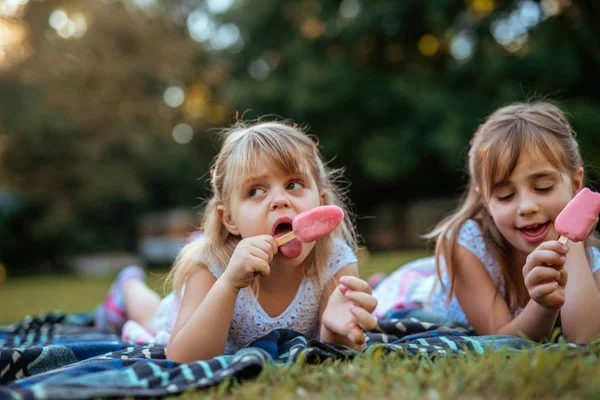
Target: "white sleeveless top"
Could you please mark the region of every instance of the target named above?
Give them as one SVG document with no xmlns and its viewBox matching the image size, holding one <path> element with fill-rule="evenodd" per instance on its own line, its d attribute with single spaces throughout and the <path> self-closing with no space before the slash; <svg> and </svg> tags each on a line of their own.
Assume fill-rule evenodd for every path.
<svg viewBox="0 0 600 400">
<path fill-rule="evenodd" d="M 294 330 L 310 338 L 318 338 L 320 329 L 320 316 L 319 312 L 321 297 L 324 285 L 342 268 L 351 263 L 356 263 L 357 259 L 351 248 L 340 239 L 335 239 L 334 248 L 328 262 L 328 267 L 324 270 L 323 283 L 320 287 L 315 277 L 307 277 L 302 280 L 294 298 L 285 311 L 275 317 L 271 317 L 264 311 L 250 287 L 243 288 L 238 293 L 233 316 L 226 343 L 225 354 L 233 354 L 253 341 L 275 329 L 281 328 Z M 154 343 L 167 344 L 176 319 L 180 304 L 174 291 L 162 300 L 152 322 L 152 330 L 148 333 L 153 339 Z M 129 339 L 140 336 L 139 330 L 143 328 L 132 321 L 128 321 L 123 328 L 122 337 Z M 217 279 L 225 271 L 220 267 L 208 266 L 210 270 Z M 145 337 L 145 342 L 149 342 L 148 335 L 140 335 Z"/>
</svg>

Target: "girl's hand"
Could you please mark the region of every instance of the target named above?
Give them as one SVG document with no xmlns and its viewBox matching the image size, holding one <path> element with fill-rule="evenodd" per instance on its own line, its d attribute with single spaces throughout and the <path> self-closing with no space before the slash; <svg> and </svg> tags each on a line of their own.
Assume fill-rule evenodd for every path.
<svg viewBox="0 0 600 400">
<path fill-rule="evenodd" d="M 376 328 L 377 324 L 377 320 L 372 314 L 377 304 L 377 300 L 372 296 L 370 285 L 365 281 L 357 277 L 347 275 L 340 278 L 340 283 L 331 295 L 323 313 L 322 322 L 323 327 L 329 331 L 335 336 L 337 335 L 347 339 L 357 349 L 363 348 L 366 338 L 363 330 L 371 330 Z"/>
<path fill-rule="evenodd" d="M 565 288 L 567 281 L 567 272 L 564 266 L 568 247 L 557 241 L 549 241 L 541 244 L 534 251 L 528 255 L 525 266 L 523 268 L 524 281 L 530 297 L 544 308 L 553 309 L 558 309 L 562 307 L 565 301 Z"/>
<path fill-rule="evenodd" d="M 270 272 L 269 264 L 278 250 L 277 244 L 272 236 L 268 235 L 260 235 L 241 240 L 236 247 L 228 265 L 221 278 L 224 279 L 235 288 L 240 289 L 249 286 L 253 281 L 256 275 L 268 276 Z"/>
</svg>

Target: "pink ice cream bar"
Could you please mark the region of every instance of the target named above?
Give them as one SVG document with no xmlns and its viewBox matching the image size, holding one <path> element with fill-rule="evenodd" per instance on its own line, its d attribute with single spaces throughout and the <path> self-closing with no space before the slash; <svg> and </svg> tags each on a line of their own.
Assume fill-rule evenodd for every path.
<svg viewBox="0 0 600 400">
<path fill-rule="evenodd" d="M 559 241 L 565 243 L 564 237 L 574 242 L 579 242 L 584 240 L 587 236 L 595 223 L 600 211 L 600 193 L 594 192 L 587 188 L 584 188 L 570 201 L 556 219 L 554 225 L 557 232 L 562 236 Z"/>
<path fill-rule="evenodd" d="M 292 221 L 292 231 L 276 239 L 278 247 L 296 238 L 303 243 L 313 242 L 335 230 L 344 218 L 344 212 L 340 207 L 332 205 L 326 206 L 319 206 L 301 213 L 295 216 Z"/>
</svg>

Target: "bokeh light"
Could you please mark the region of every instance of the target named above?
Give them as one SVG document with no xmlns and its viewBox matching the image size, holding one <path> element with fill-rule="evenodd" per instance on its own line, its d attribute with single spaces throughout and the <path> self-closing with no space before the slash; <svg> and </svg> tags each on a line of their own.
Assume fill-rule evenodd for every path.
<svg viewBox="0 0 600 400">
<path fill-rule="evenodd" d="M 453 57 L 457 60 L 461 62 L 467 61 L 472 56 L 474 51 L 475 45 L 474 39 L 466 32 L 460 32 L 452 38 L 450 45 L 450 52 Z"/>
<path fill-rule="evenodd" d="M 0 3 L 0 15 L 9 18 L 17 18 L 22 16 L 24 12 L 26 6 L 29 0 L 2 0 Z"/>
<path fill-rule="evenodd" d="M 248 68 L 248 71 L 251 77 L 255 79 L 260 81 L 264 80 L 269 76 L 270 72 L 270 68 L 267 62 L 262 58 L 260 58 L 251 62 Z"/>
<path fill-rule="evenodd" d="M 440 45 L 439 40 L 434 36 L 430 34 L 426 34 L 421 37 L 418 42 L 418 48 L 420 52 L 424 55 L 429 56 L 433 56 L 438 52 Z"/>
<path fill-rule="evenodd" d="M 215 24 L 211 17 L 205 12 L 199 9 L 196 9 L 189 14 L 187 18 L 187 27 L 190 35 L 192 39 L 200 43 L 207 41 L 213 33 L 215 29 Z"/>
<path fill-rule="evenodd" d="M 163 100 L 168 106 L 172 108 L 176 108 L 182 105 L 185 99 L 185 94 L 184 90 L 180 87 L 176 86 L 171 86 L 166 89 L 163 95 Z"/>
<path fill-rule="evenodd" d="M 305 20 L 302 24 L 300 28 L 301 33 L 308 39 L 316 39 L 323 35 L 325 28 L 323 22 L 315 17 L 312 17 Z"/>
<path fill-rule="evenodd" d="M 189 143 L 192 139 L 194 134 L 193 129 L 189 124 L 185 123 L 179 123 L 173 128 L 172 133 L 173 139 L 179 144 L 185 144 Z"/>
<path fill-rule="evenodd" d="M 221 14 L 227 11 L 234 5 L 235 1 L 236 0 L 207 0 L 206 5 L 209 11 L 214 14 Z"/>
<path fill-rule="evenodd" d="M 494 0 L 472 0 L 471 6 L 471 10 L 480 18 L 484 18 L 491 14 L 494 10 L 495 6 Z"/>
<path fill-rule="evenodd" d="M 87 30 L 88 26 L 86 18 L 83 13 L 75 12 L 69 15 L 64 9 L 60 8 L 55 10 L 50 14 L 48 22 L 50 26 L 54 29 L 61 38 L 66 39 L 74 38 L 78 39 L 84 36 Z"/>
<path fill-rule="evenodd" d="M 559 1 L 557 0 L 541 0 L 540 5 L 541 9 L 545 15 L 549 17 L 552 16 L 557 15 L 561 10 L 561 5 Z"/>
<path fill-rule="evenodd" d="M 209 89 L 202 83 L 198 82 L 186 88 L 186 97 L 182 109 L 185 115 L 188 119 L 193 120 L 204 118 L 210 114 L 210 106 L 212 99 L 212 95 Z"/>
<path fill-rule="evenodd" d="M 357 17 L 360 12 L 361 7 L 358 0 L 344 0 L 340 3 L 339 10 L 340 14 L 345 18 L 351 19 Z"/>
<path fill-rule="evenodd" d="M 26 59 L 30 54 L 29 48 L 26 42 L 28 34 L 27 26 L 22 21 L 0 17 L 0 69 L 10 67 Z"/>
<path fill-rule="evenodd" d="M 240 32 L 238 28 L 235 24 L 231 23 L 226 23 L 218 28 L 210 37 L 209 41 L 212 48 L 216 50 L 223 50 L 228 48 L 236 43 L 240 38 Z"/>
</svg>

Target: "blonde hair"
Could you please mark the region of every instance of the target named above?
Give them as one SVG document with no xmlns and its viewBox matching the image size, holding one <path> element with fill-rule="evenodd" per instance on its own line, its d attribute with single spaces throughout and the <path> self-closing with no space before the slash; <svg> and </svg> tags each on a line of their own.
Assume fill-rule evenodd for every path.
<svg viewBox="0 0 600 400">
<path fill-rule="evenodd" d="M 212 165 L 212 195 L 207 201 L 200 229 L 203 233 L 203 237 L 186 245 L 179 254 L 167 279 L 172 280 L 175 292 L 179 293 L 189 273 L 201 264 L 225 269 L 241 237 L 230 233 L 225 227 L 218 216 L 217 206 L 229 207 L 228 202 L 235 187 L 262 165 L 268 165 L 288 173 L 302 173 L 306 171 L 314 178 L 319 193 L 325 193 L 324 205 L 336 205 L 344 209 L 345 218 L 336 230 L 331 234 L 317 240 L 305 263 L 305 276 L 316 276 L 320 284 L 322 283 L 323 271 L 333 250 L 333 240 L 340 237 L 356 252 L 357 238 L 352 216 L 346 204 L 346 192 L 337 183 L 342 177 L 343 169 L 330 169 L 323 161 L 316 142 L 298 126 L 285 121 L 253 122 L 239 121 L 230 128 L 222 131 L 224 139 L 221 148 Z"/>
<path fill-rule="evenodd" d="M 512 247 L 501 234 L 485 206 L 495 185 L 506 182 L 516 166 L 521 153 L 534 152 L 546 158 L 556 169 L 573 177 L 583 164 L 578 145 L 575 139 L 575 133 L 559 108 L 549 102 L 535 102 L 531 103 L 517 103 L 503 107 L 492 113 L 474 135 L 468 157 L 469 182 L 468 187 L 456 211 L 443 220 L 427 237 L 436 239 L 435 251 L 438 274 L 441 278 L 440 261 L 443 255 L 450 277 L 450 287 L 448 291 L 448 300 L 452 298 L 458 269 L 455 250 L 461 226 L 469 219 L 477 221 L 482 231 L 482 235 L 486 245 L 500 265 L 505 289 L 504 299 L 513 313 L 525 301 L 522 284 L 510 261 Z M 588 241 L 598 242 L 594 234 Z"/>
</svg>

